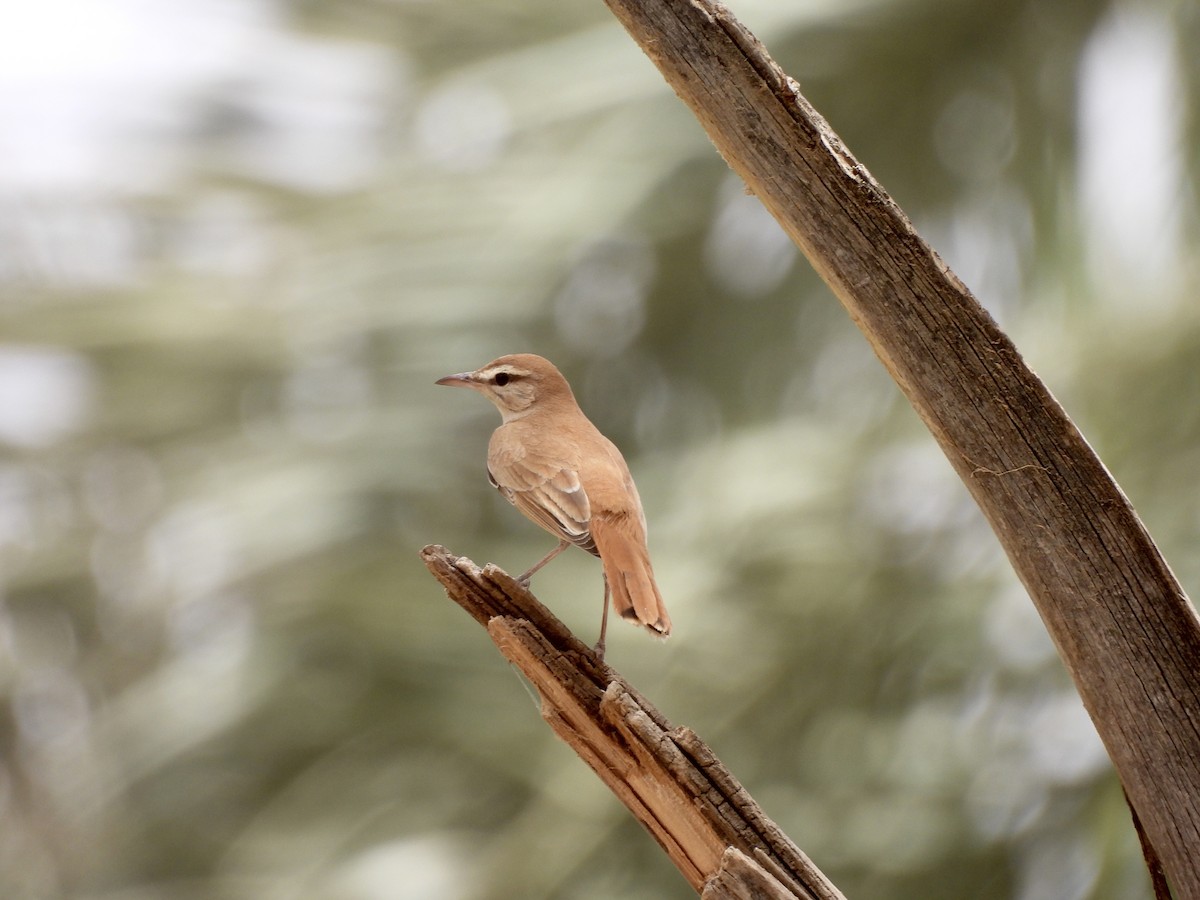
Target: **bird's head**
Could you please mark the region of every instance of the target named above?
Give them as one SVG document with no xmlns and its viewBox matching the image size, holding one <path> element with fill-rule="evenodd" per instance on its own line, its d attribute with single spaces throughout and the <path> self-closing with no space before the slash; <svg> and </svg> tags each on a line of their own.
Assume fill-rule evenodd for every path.
<svg viewBox="0 0 1200 900">
<path fill-rule="evenodd" d="M 539 408 L 552 407 L 564 402 L 574 403 L 574 396 L 566 380 L 554 365 L 542 357 L 531 354 L 515 354 L 501 357 L 474 371 L 450 375 L 437 380 L 439 385 L 469 387 L 483 394 L 498 408 L 505 422 L 520 418 Z"/>
</svg>

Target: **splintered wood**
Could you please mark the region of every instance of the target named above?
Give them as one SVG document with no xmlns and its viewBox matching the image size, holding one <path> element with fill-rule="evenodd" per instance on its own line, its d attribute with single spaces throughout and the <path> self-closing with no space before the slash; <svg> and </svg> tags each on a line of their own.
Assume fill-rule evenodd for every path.
<svg viewBox="0 0 1200 900">
<path fill-rule="evenodd" d="M 523 672 L 540 694 L 542 715 L 549 725 L 589 766 L 653 836 L 694 889 L 707 900 L 742 898 L 821 900 L 843 900 L 841 893 L 763 812 L 711 750 L 690 729 L 673 727 L 651 704 L 592 652 L 510 575 L 491 565 L 482 568 L 433 544 L 422 551 L 422 559 L 450 596 L 484 627 L 505 657 Z"/>
</svg>

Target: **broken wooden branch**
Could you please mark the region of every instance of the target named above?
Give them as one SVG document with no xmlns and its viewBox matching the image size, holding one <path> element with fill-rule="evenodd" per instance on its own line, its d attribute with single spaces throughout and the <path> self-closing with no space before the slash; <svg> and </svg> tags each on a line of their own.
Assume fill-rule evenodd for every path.
<svg viewBox="0 0 1200 900">
<path fill-rule="evenodd" d="M 543 717 L 555 731 L 591 768 L 654 837 L 693 888 L 707 900 L 758 898 L 765 900 L 843 900 L 842 894 L 764 813 L 704 742 L 687 727 L 673 727 L 652 705 L 578 639 L 524 587 L 492 564 L 481 568 L 435 544 L 422 549 L 422 559 L 450 596 L 484 627 L 505 657 L 522 671 L 541 695 Z"/>
</svg>

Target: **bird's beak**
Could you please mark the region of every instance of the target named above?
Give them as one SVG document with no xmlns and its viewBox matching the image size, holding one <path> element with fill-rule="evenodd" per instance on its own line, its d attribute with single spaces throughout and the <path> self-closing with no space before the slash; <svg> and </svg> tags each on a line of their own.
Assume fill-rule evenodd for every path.
<svg viewBox="0 0 1200 900">
<path fill-rule="evenodd" d="M 466 372 L 446 376 L 437 380 L 434 384 L 450 386 L 475 387 L 474 372 Z"/>
</svg>

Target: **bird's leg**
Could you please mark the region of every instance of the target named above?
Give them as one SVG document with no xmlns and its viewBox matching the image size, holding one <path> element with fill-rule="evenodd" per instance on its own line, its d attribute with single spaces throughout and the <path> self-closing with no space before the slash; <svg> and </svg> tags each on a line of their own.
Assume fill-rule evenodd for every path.
<svg viewBox="0 0 1200 900">
<path fill-rule="evenodd" d="M 517 578 L 518 583 L 524 587 L 528 588 L 532 576 L 550 561 L 564 550 L 572 544 L 568 540 L 562 539 L 557 546 L 531 568 L 523 574 Z"/>
<path fill-rule="evenodd" d="M 603 576 L 604 588 L 602 621 L 599 639 L 594 648 L 594 652 L 602 663 L 604 659 L 607 623 L 609 608 L 609 588 L 607 577 Z"/>
</svg>

